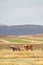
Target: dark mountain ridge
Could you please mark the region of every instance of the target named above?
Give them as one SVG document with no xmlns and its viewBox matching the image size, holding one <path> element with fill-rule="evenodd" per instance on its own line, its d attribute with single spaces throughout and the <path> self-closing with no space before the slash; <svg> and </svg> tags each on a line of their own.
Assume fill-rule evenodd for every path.
<svg viewBox="0 0 43 65">
<path fill-rule="evenodd" d="M 28 35 L 35 34 L 39 34 L 43 33 L 43 25 L 16 25 L 8 26 L 4 25 L 6 26 L 0 26 L 0 34 L 7 35 L 17 35 L 15 36 L 24 35 Z"/>
</svg>

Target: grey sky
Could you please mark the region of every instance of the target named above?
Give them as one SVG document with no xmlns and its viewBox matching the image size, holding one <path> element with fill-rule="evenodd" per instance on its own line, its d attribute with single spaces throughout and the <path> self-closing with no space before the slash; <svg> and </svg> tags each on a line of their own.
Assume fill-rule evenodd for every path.
<svg viewBox="0 0 43 65">
<path fill-rule="evenodd" d="M 38 25 L 43 24 L 43 0 L 0 0 L 0 24 L 40 24 Z"/>
</svg>

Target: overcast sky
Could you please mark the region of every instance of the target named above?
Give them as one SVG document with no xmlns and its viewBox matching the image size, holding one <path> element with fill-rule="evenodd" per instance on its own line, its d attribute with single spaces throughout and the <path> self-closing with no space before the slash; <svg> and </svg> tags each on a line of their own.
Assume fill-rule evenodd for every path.
<svg viewBox="0 0 43 65">
<path fill-rule="evenodd" d="M 41 24 L 42 26 L 43 22 L 43 0 L 0 0 L 0 24 L 13 24 L 17 25 L 24 24 L 39 24 L 40 25 Z"/>
</svg>

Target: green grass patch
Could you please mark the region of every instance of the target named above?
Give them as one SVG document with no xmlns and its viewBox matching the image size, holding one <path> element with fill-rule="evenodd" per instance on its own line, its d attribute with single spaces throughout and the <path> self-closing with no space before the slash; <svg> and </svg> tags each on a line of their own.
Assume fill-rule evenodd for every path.
<svg viewBox="0 0 43 65">
<path fill-rule="evenodd" d="M 20 39 L 9 39 L 6 41 L 12 42 L 23 43 L 28 43 L 28 41 Z"/>
</svg>

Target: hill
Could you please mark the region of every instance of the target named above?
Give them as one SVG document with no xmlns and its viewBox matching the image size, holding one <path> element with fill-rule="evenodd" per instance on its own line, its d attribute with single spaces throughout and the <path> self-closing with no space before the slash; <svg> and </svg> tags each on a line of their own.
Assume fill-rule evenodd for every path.
<svg viewBox="0 0 43 65">
<path fill-rule="evenodd" d="M 1 25 L 0 28 L 0 34 L 7 35 L 17 35 L 15 36 L 24 35 L 28 35 L 35 34 L 39 34 L 43 33 L 43 26 L 41 25 L 17 25 L 9 26 L 3 25 L 5 26 Z"/>
</svg>

